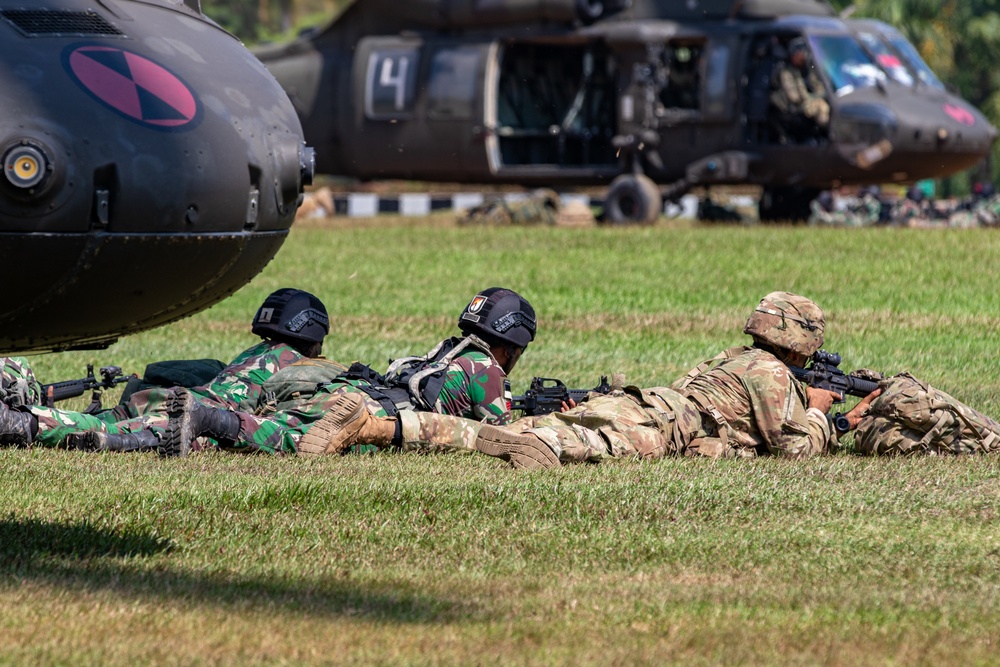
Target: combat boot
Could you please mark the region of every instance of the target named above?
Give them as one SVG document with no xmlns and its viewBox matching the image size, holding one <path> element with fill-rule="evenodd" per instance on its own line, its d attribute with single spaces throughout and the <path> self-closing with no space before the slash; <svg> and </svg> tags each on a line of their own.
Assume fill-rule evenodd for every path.
<svg viewBox="0 0 1000 667">
<path fill-rule="evenodd" d="M 559 459 L 548 445 L 532 434 L 521 434 L 503 428 L 490 425 L 483 425 L 478 432 L 475 443 L 476 450 L 487 455 L 497 457 L 508 462 L 516 469 L 544 469 L 561 466 Z"/>
<path fill-rule="evenodd" d="M 381 448 L 393 445 L 397 429 L 397 420 L 389 418 L 375 417 L 368 412 L 363 399 L 359 394 L 348 393 L 340 396 L 334 406 L 327 411 L 323 418 L 311 425 L 298 444 L 297 451 L 300 456 L 312 456 L 324 454 L 340 455 L 352 446 L 362 444 L 373 445 Z"/>
<path fill-rule="evenodd" d="M 112 434 L 104 432 L 90 431 L 71 434 L 67 437 L 66 442 L 67 448 L 97 452 L 104 451 L 127 452 L 141 452 L 158 450 L 160 440 L 152 430 L 141 430 L 132 433 Z"/>
<path fill-rule="evenodd" d="M 32 441 L 37 430 L 37 422 L 35 417 L 30 413 L 11 409 L 4 403 L 0 401 L 0 445 L 28 446 Z"/>
<path fill-rule="evenodd" d="M 179 387 L 164 401 L 164 406 L 169 416 L 168 424 L 158 446 L 158 451 L 161 457 L 188 456 L 192 443 L 197 437 L 206 436 L 221 442 L 233 442 L 238 438 L 240 430 L 240 418 L 236 413 L 228 410 L 209 407 L 201 403 L 185 389 Z"/>
</svg>

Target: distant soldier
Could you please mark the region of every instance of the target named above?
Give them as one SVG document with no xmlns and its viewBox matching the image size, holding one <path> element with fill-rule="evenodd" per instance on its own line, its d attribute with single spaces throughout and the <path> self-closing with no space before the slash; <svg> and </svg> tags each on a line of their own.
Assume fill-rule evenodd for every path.
<svg viewBox="0 0 1000 667">
<path fill-rule="evenodd" d="M 953 227 L 971 227 L 986 226 L 991 227 L 1000 225 L 1000 198 L 992 184 L 979 182 L 974 185 L 972 194 L 949 219 L 949 225 Z"/>
<path fill-rule="evenodd" d="M 482 204 L 469 210 L 458 220 L 461 224 L 498 225 L 555 225 L 561 208 L 561 203 L 558 194 L 549 189 L 534 190 L 525 200 L 508 201 L 502 197 Z"/>
<path fill-rule="evenodd" d="M 825 134 L 830 118 L 830 107 L 826 97 L 825 86 L 818 75 L 812 62 L 807 44 L 804 38 L 796 38 L 788 44 L 788 60 L 779 62 L 776 73 L 773 79 L 775 87 L 771 94 L 771 104 L 781 113 L 781 120 L 790 126 L 786 128 L 794 140 L 802 140 L 817 134 Z M 806 128 L 807 123 L 811 123 L 813 128 Z"/>
<path fill-rule="evenodd" d="M 326 308 L 318 298 L 302 290 L 287 288 L 271 293 L 259 308 L 252 322 L 252 332 L 264 339 L 239 355 L 208 384 L 191 389 L 191 395 L 203 404 L 236 409 L 252 409 L 259 404 L 262 384 L 277 371 L 304 358 L 319 357 L 329 326 Z M 9 444 L 55 447 L 67 440 L 75 448 L 125 451 L 154 450 L 159 444 L 158 436 L 170 420 L 165 408 L 165 400 L 173 395 L 172 389 L 157 387 L 134 393 L 126 404 L 93 415 L 45 407 L 36 403 L 10 411 L 0 404 L 0 436 Z"/>
<path fill-rule="evenodd" d="M 812 202 L 809 223 L 839 226 L 870 226 L 880 222 L 882 214 L 882 203 L 880 198 L 877 194 L 877 189 L 865 188 L 854 198 L 850 198 L 843 209 L 839 210 L 835 207 L 832 192 L 824 192 Z"/>
<path fill-rule="evenodd" d="M 925 227 L 931 225 L 930 207 L 925 194 L 918 186 L 914 185 L 908 189 L 905 197 L 897 201 L 892 210 L 892 224 L 914 227 Z"/>
</svg>

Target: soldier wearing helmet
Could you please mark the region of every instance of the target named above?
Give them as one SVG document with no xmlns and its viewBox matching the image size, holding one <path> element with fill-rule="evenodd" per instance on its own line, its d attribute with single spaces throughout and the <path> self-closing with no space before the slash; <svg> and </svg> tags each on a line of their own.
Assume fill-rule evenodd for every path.
<svg viewBox="0 0 1000 667">
<path fill-rule="evenodd" d="M 805 38 L 797 38 L 788 43 L 788 59 L 780 62 L 772 79 L 774 87 L 770 97 L 771 104 L 779 113 L 778 121 L 783 127 L 784 135 L 795 142 L 801 142 L 814 137 L 825 135 L 830 121 L 830 107 L 826 97 L 826 89 L 816 70 Z"/>
<path fill-rule="evenodd" d="M 164 447 L 166 455 L 184 455 L 193 439 L 201 435 L 217 437 L 219 433 L 208 430 L 220 418 L 232 425 L 227 434 L 239 433 L 233 444 L 234 448 L 273 452 L 279 451 L 317 454 L 361 444 L 408 447 L 407 443 L 426 439 L 437 415 L 463 417 L 483 423 L 501 425 L 510 422 L 508 375 L 536 334 L 536 314 L 528 301 L 512 290 L 495 287 L 478 292 L 459 314 L 458 326 L 463 335 L 446 339 L 424 355 L 394 360 L 384 375 L 360 364 L 293 405 L 286 405 L 264 418 L 245 411 L 221 417 L 218 411 L 206 411 L 181 394 L 175 402 L 173 424 Z"/>
<path fill-rule="evenodd" d="M 715 457 L 752 456 L 766 454 L 802 458 L 831 451 L 838 436 L 826 414 L 839 396 L 833 392 L 807 387 L 793 377 L 787 366 L 802 367 L 824 342 L 825 314 L 812 300 L 787 292 L 774 292 L 764 297 L 747 320 L 744 331 L 753 338 L 753 346 L 730 349 L 695 368 L 672 386 L 695 404 L 703 418 L 703 432 L 689 444 L 689 453 Z M 853 429 L 872 399 L 872 394 L 846 415 Z"/>
<path fill-rule="evenodd" d="M 255 313 L 250 330 L 263 339 L 236 357 L 208 383 L 191 389 L 191 395 L 208 406 L 254 410 L 260 400 L 262 384 L 276 372 L 304 358 L 319 356 L 329 325 L 326 308 L 318 298 L 302 289 L 283 288 L 270 294 Z M 169 388 L 153 387 L 133 394 L 126 403 L 93 415 L 34 405 L 25 407 L 17 414 L 12 412 L 6 415 L 8 422 L 12 419 L 23 426 L 20 444 L 34 443 L 43 446 L 58 446 L 71 435 L 69 445 L 86 449 L 145 450 L 157 447 L 157 436 L 169 422 L 163 401 L 172 394 Z M 0 417 L 0 432 L 5 428 Z"/>
</svg>

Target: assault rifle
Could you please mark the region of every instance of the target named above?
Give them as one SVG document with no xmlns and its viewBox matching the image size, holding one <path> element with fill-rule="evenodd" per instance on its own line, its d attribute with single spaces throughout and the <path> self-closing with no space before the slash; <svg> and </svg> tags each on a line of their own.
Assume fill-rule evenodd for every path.
<svg viewBox="0 0 1000 667">
<path fill-rule="evenodd" d="M 592 389 L 569 389 L 561 380 L 550 378 L 534 377 L 531 381 L 529 388 L 524 395 L 513 396 L 510 407 L 511 411 L 520 411 L 527 416 L 535 416 L 548 414 L 560 410 L 563 403 L 572 400 L 577 402 L 582 401 L 591 391 L 606 394 L 611 393 L 612 387 L 608 382 L 607 376 L 601 376 L 600 383 Z"/>
<path fill-rule="evenodd" d="M 812 356 L 811 363 L 807 368 L 789 367 L 794 377 L 811 387 L 835 392 L 843 396 L 850 395 L 863 398 L 878 388 L 878 382 L 853 374 L 846 374 L 838 367 L 842 360 L 841 354 L 819 350 Z M 842 397 L 837 403 L 845 402 Z"/>
<path fill-rule="evenodd" d="M 86 378 L 42 385 L 42 404 L 47 407 L 54 407 L 55 402 L 79 396 L 89 390 L 93 390 L 90 405 L 83 412 L 87 414 L 93 414 L 102 410 L 101 396 L 104 389 L 108 389 L 136 377 L 134 374 L 125 376 L 120 366 L 106 366 L 99 369 L 102 379 L 97 379 L 94 374 L 93 364 L 88 364 Z"/>
</svg>

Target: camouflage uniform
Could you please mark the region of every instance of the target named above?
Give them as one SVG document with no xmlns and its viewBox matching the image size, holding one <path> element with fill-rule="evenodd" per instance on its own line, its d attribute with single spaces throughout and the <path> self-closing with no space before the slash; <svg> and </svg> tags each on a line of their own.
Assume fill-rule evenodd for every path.
<svg viewBox="0 0 1000 667">
<path fill-rule="evenodd" d="M 42 392 L 41 385 L 36 378 L 26 358 L 22 357 L 3 357 L 0 369 L 0 399 L 11 407 L 41 404 Z"/>
<path fill-rule="evenodd" d="M 674 388 L 689 398 L 703 415 L 704 435 L 700 435 L 691 442 L 687 454 L 714 457 L 751 457 L 767 454 L 795 458 L 803 458 L 831 451 L 836 445 L 836 435 L 826 415 L 814 408 L 808 408 L 808 398 L 804 385 L 792 376 L 786 365 L 769 352 L 756 348 L 745 347 L 731 349 L 718 357 L 721 361 L 707 370 L 696 369 L 674 384 Z"/>
<path fill-rule="evenodd" d="M 912 227 L 923 227 L 931 225 L 930 216 L 926 206 L 923 202 L 917 202 L 908 198 L 904 198 L 897 201 L 893 207 L 892 212 L 891 219 L 894 224 L 902 225 Z"/>
<path fill-rule="evenodd" d="M 273 411 L 263 408 L 251 414 L 246 411 L 239 412 L 241 434 L 231 449 L 270 452 L 295 452 L 299 441 L 312 424 L 320 420 L 347 393 L 362 393 L 368 413 L 378 417 L 388 417 L 385 407 L 368 393 L 364 388 L 380 388 L 367 380 L 336 380 L 324 386 L 306 400 Z M 452 359 L 445 371 L 444 385 L 433 403 L 433 412 L 441 414 L 467 418 L 476 422 L 504 425 L 510 422 L 509 402 L 510 398 L 506 374 L 490 353 L 481 348 L 469 347 Z M 400 410 L 399 418 L 405 425 L 415 425 L 414 439 L 420 439 L 426 426 L 410 417 L 418 413 L 411 410 Z M 403 449 L 418 448 L 407 444 L 404 437 Z"/>
<path fill-rule="evenodd" d="M 777 88 L 771 93 L 771 103 L 783 113 L 789 115 L 799 114 L 814 121 L 818 127 L 824 128 L 829 124 L 830 112 L 829 104 L 823 95 L 824 85 L 812 67 L 808 67 L 808 73 L 804 76 L 801 70 L 790 63 L 782 63 L 776 76 Z"/>
<path fill-rule="evenodd" d="M 534 224 L 555 225 L 561 206 L 560 199 L 554 191 L 545 189 L 533 191 L 526 199 L 510 202 L 501 198 L 481 205 L 471 209 L 458 220 L 460 224 L 504 225 L 527 225 Z"/>
<path fill-rule="evenodd" d="M 865 194 L 849 203 L 843 211 L 828 211 L 815 199 L 811 204 L 811 215 L 809 219 L 809 224 L 820 224 L 838 226 L 868 226 L 876 224 L 880 221 L 882 210 L 882 203 L 876 196 Z"/>
<path fill-rule="evenodd" d="M 981 197 L 968 202 L 949 216 L 949 227 L 969 228 L 983 226 L 991 227 L 1000 225 L 1000 195 L 995 195 L 988 197 Z"/>
<path fill-rule="evenodd" d="M 127 404 L 94 415 L 39 406 L 30 406 L 30 411 L 38 420 L 38 431 L 35 441 L 39 446 L 57 447 L 68 434 L 85 431 L 100 431 L 110 433 L 126 433 L 147 429 L 159 432 L 167 425 L 168 417 L 163 404 L 172 390 L 166 388 L 152 388 L 132 395 Z M 286 343 L 264 340 L 240 354 L 210 383 L 190 390 L 197 399 L 210 406 L 235 410 L 252 409 L 260 402 L 261 387 L 266 379 L 282 368 L 303 358 L 301 354 Z"/>
</svg>

